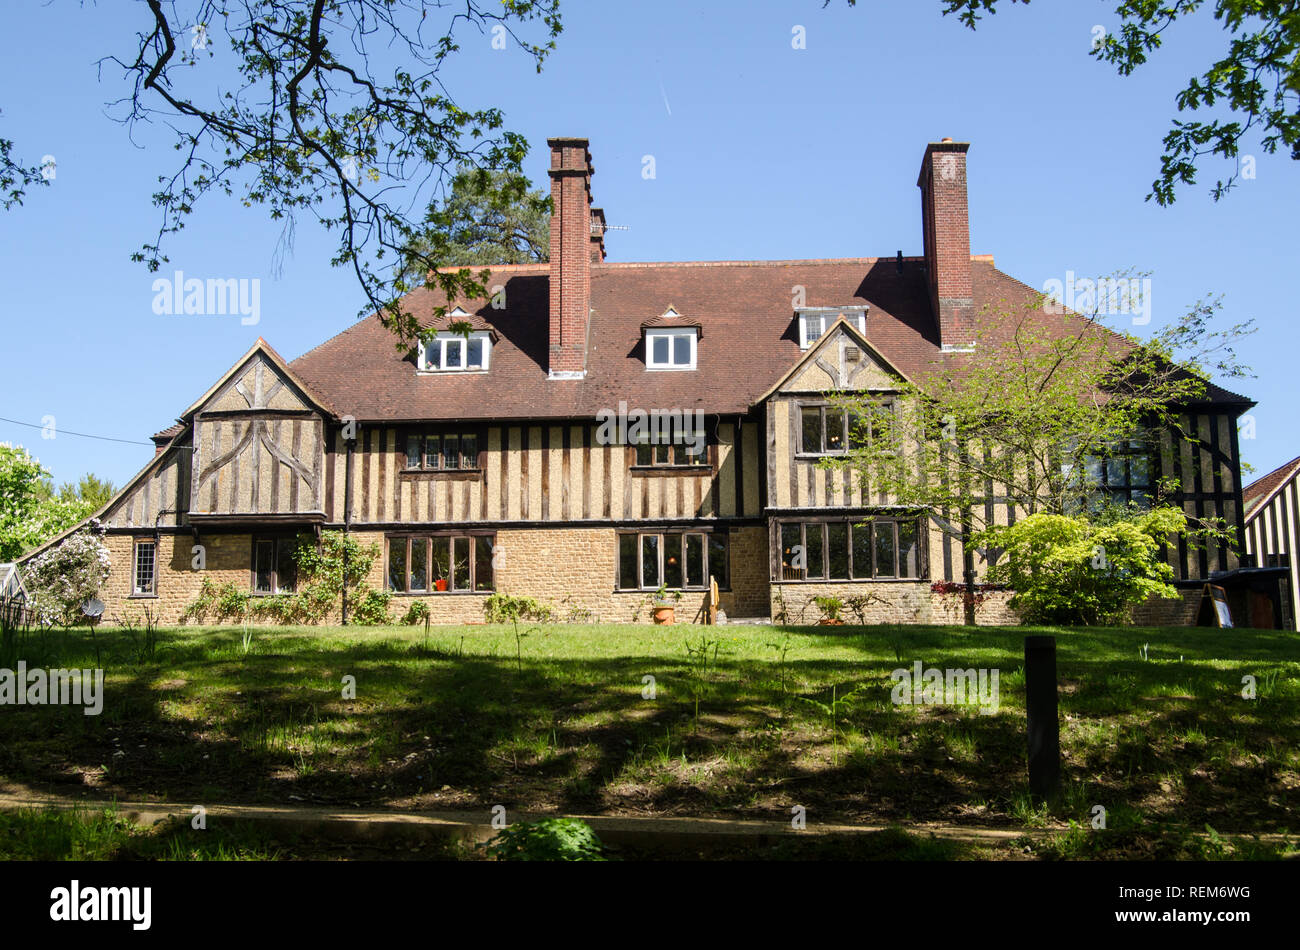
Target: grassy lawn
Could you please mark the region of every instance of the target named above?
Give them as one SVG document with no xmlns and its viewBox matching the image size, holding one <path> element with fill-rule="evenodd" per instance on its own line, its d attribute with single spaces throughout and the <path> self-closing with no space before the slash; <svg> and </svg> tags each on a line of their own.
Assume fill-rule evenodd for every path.
<svg viewBox="0 0 1300 950">
<path fill-rule="evenodd" d="M 1050 857 L 1266 857 L 1286 851 L 1284 845 L 1216 836 L 1300 832 L 1293 814 L 1300 797 L 1300 656 L 1294 633 L 1183 628 L 1034 630 L 1019 628 L 549 625 L 517 641 L 511 627 L 479 626 L 420 628 L 260 628 L 246 645 L 239 628 L 164 630 L 152 658 L 128 634 L 107 629 L 96 633 L 107 681 L 103 714 L 85 717 L 79 707 L 4 707 L 0 712 L 0 775 L 54 791 L 181 802 L 301 803 L 540 812 L 729 817 L 789 821 L 793 805 L 806 808 L 808 824 L 946 822 L 994 828 L 1055 830 L 1019 852 Z M 1030 802 L 1025 774 L 1023 638 L 1028 631 L 1057 634 L 1065 793 L 1051 806 Z M 1000 669 L 1000 709 L 993 716 L 959 706 L 898 706 L 890 701 L 890 671 L 920 660 L 928 667 Z M 87 630 L 26 635 L 0 666 L 94 667 L 97 655 Z M 1094 804 L 1107 808 L 1107 832 L 1088 828 Z M 1242 699 L 1242 676 L 1256 677 L 1257 699 Z M 229 844 L 260 857 L 266 846 L 254 840 Z M 343 677 L 356 677 L 356 698 L 343 698 Z"/>
</svg>

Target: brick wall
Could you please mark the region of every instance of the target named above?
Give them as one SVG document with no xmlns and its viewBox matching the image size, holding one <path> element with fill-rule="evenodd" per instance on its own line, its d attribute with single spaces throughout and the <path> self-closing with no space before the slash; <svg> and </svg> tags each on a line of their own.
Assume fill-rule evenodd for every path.
<svg viewBox="0 0 1300 950">
<path fill-rule="evenodd" d="M 591 161 L 586 139 L 553 138 L 548 140 L 551 150 L 551 190 L 553 209 L 550 227 L 549 332 L 549 368 L 552 373 L 577 373 L 585 370 L 586 360 L 585 348 L 590 304 L 590 266 L 593 249 L 590 200 Z"/>
<path fill-rule="evenodd" d="M 1196 624 L 1203 590 L 1199 588 L 1179 591 L 1180 597 L 1176 599 L 1168 599 L 1152 597 L 1142 604 L 1135 607 L 1132 612 L 1132 623 L 1141 626 L 1191 626 Z"/>
</svg>

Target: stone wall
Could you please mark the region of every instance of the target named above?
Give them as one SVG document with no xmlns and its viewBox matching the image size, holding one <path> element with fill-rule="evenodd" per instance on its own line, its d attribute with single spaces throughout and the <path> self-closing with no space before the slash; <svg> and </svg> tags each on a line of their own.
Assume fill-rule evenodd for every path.
<svg viewBox="0 0 1300 950">
<path fill-rule="evenodd" d="M 870 596 L 872 600 L 861 610 L 867 624 L 940 624 L 959 625 L 964 622 L 960 598 L 942 596 L 931 591 L 931 581 L 875 581 L 863 583 L 819 582 L 772 583 L 771 588 L 771 616 L 780 617 L 783 610 L 790 624 L 816 624 L 822 615 L 813 598 L 831 596 L 846 601 L 852 597 Z M 1015 625 L 1020 621 L 1007 603 L 1011 595 L 1008 591 L 990 591 L 977 611 L 976 620 L 979 625 Z M 846 605 L 840 617 L 848 623 L 859 623 L 858 613 Z"/>
<path fill-rule="evenodd" d="M 588 618 L 593 622 L 649 622 L 652 615 L 647 593 L 614 591 L 617 549 L 615 529 L 611 527 L 499 530 L 496 541 L 505 553 L 499 560 L 495 579 L 497 591 L 531 597 L 553 606 L 557 620 Z M 870 594 L 877 598 L 864 609 L 868 624 L 961 624 L 960 601 L 931 592 L 929 581 L 850 583 L 770 583 L 767 530 L 761 526 L 743 526 L 730 531 L 731 590 L 721 592 L 721 607 L 730 619 L 779 616 L 783 605 L 790 623 L 815 624 L 822 616 L 812 599 L 820 595 L 846 598 Z M 251 536 L 247 534 L 205 534 L 200 538 L 206 552 L 206 572 L 191 570 L 192 536 L 163 534 L 158 539 L 156 596 L 132 596 L 133 544 L 139 535 L 112 533 L 105 536 L 113 567 L 100 598 L 107 605 L 103 622 L 110 625 L 126 619 L 140 622 L 148 609 L 165 625 L 176 625 L 185 609 L 198 597 L 204 577 L 219 587 L 230 582 L 243 592 L 250 589 Z M 487 593 L 393 595 L 390 613 L 396 622 L 416 599 L 428 602 L 434 624 L 482 623 Z M 1195 625 L 1201 594 L 1200 588 L 1181 590 L 1178 600 L 1152 599 L 1133 610 L 1133 623 L 1146 626 Z M 979 625 L 1015 625 L 1019 620 L 1007 604 L 1011 592 L 991 591 L 976 615 Z M 354 530 L 353 536 L 361 545 L 376 543 L 381 551 L 366 581 L 373 588 L 384 589 L 384 532 Z M 691 622 L 704 607 L 704 592 L 688 591 L 676 605 L 677 622 Z M 842 615 L 847 622 L 856 622 L 856 615 L 847 607 Z M 1234 617 L 1244 607 L 1233 603 Z M 337 612 L 328 622 L 339 622 Z"/>
<path fill-rule="evenodd" d="M 206 571 L 192 570 L 193 536 L 164 534 L 158 537 L 156 559 L 157 577 L 154 596 L 133 595 L 134 544 L 137 537 L 152 541 L 152 534 L 138 535 L 108 533 L 103 540 L 110 553 L 111 571 L 99 598 L 105 603 L 104 623 L 116 623 L 126 619 L 141 622 L 147 609 L 165 625 L 175 625 L 184 611 L 197 597 L 205 577 L 218 587 L 233 582 L 241 591 L 250 589 L 251 536 L 247 534 L 214 534 L 201 537 L 206 559 Z"/>
<path fill-rule="evenodd" d="M 557 619 L 588 618 L 593 622 L 649 622 L 652 615 L 647 593 L 614 591 L 617 545 L 614 528 L 581 527 L 573 528 L 502 530 L 497 533 L 498 559 L 495 581 L 496 591 L 535 598 L 554 607 Z M 191 570 L 192 538 L 188 535 L 162 535 L 158 543 L 156 596 L 131 596 L 134 535 L 110 534 L 105 537 L 113 568 L 100 598 L 106 603 L 105 624 L 127 619 L 142 620 L 146 607 L 165 625 L 176 625 L 185 609 L 198 597 L 205 576 L 219 587 L 231 582 L 242 592 L 250 589 L 251 536 L 247 534 L 203 534 L 207 560 L 205 572 Z M 766 617 L 768 598 L 766 532 L 760 525 L 734 528 L 730 536 L 732 590 L 721 592 L 721 607 L 729 617 Z M 486 592 L 451 593 L 392 596 L 390 615 L 398 621 L 417 599 L 428 603 L 434 624 L 483 623 Z M 381 531 L 352 531 L 353 538 L 361 545 L 376 544 L 380 551 L 365 581 L 376 590 L 385 587 L 385 534 Z M 704 608 L 705 594 L 688 590 L 676 604 L 677 621 L 691 621 Z M 337 612 L 327 622 L 338 623 Z M 206 622 L 219 622 L 213 615 Z"/>
</svg>

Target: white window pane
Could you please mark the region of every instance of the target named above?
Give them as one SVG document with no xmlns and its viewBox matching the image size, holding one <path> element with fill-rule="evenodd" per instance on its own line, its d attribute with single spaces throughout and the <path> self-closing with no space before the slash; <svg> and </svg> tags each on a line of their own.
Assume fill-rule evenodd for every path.
<svg viewBox="0 0 1300 950">
<path fill-rule="evenodd" d="M 467 367 L 481 368 L 483 364 L 483 340 L 479 338 L 469 339 L 467 346 Z"/>
<path fill-rule="evenodd" d="M 450 369 L 461 368 L 463 364 L 462 361 L 462 354 L 463 340 L 458 339 L 445 341 L 445 368 Z"/>
<path fill-rule="evenodd" d="M 673 364 L 680 366 L 689 366 L 691 362 L 691 337 L 684 334 L 682 335 L 677 335 L 673 337 Z"/>
<path fill-rule="evenodd" d="M 666 365 L 669 361 L 669 337 L 660 335 L 651 338 L 652 348 L 652 359 L 651 361 L 653 365 Z"/>
<path fill-rule="evenodd" d="M 440 351 L 441 345 L 440 341 L 434 341 L 425 345 L 425 369 L 440 369 Z"/>
</svg>

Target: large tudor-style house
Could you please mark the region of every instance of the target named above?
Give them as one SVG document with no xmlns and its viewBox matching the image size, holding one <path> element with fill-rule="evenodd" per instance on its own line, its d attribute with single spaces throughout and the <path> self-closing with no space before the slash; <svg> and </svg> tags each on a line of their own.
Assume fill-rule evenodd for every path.
<svg viewBox="0 0 1300 950">
<path fill-rule="evenodd" d="M 625 263 L 605 260 L 603 212 L 591 206 L 592 160 L 584 138 L 549 139 L 553 209 L 549 263 L 491 267 L 490 298 L 461 302 L 442 322 L 469 321 L 471 331 L 440 332 L 405 357 L 375 315 L 289 362 L 261 340 L 158 436 L 156 456 L 100 514 L 114 566 L 105 592 L 106 616 L 124 618 L 146 607 L 173 624 L 207 578 L 264 596 L 293 589 L 295 538 L 338 529 L 382 548 L 368 582 L 394 591 L 394 615 L 424 597 L 436 623 L 483 620 L 483 602 L 492 590 L 535 597 L 571 614 L 609 622 L 648 618 L 647 592 L 680 589 L 679 620 L 696 616 L 714 579 L 729 618 L 804 617 L 813 596 L 871 594 L 871 622 L 950 622 L 949 601 L 931 585 L 964 577 L 960 545 L 939 520 L 871 496 L 851 474 L 817 465 L 822 456 L 843 452 L 850 433 L 827 397 L 832 391 L 867 391 L 886 401 L 900 381 L 970 357 L 973 321 L 984 308 L 1019 308 L 1039 294 L 969 250 L 966 144 L 944 140 L 926 147 L 920 173 L 925 254 L 821 260 Z M 1163 464 L 1178 466 L 1188 514 L 1223 517 L 1240 531 L 1243 516 L 1236 420 L 1252 403 L 1213 386 L 1205 404 L 1186 407 L 1185 427 L 1201 437 L 1197 446 L 1166 437 L 1147 463 L 1102 466 L 1103 489 L 1125 497 L 1143 497 Z M 1193 623 L 1203 581 L 1240 565 L 1230 545 L 1194 552 L 1175 542 L 1167 548 L 1185 598 L 1152 604 L 1146 619 Z M 601 426 L 637 412 L 678 412 L 674 443 L 611 439 Z M 437 296 L 420 289 L 405 304 L 433 327 Z M 1012 620 L 1004 598 L 981 610 L 982 623 Z M 808 564 L 794 568 L 784 552 L 802 544 Z M 194 569 L 197 545 L 205 552 L 203 570 Z"/>
</svg>

